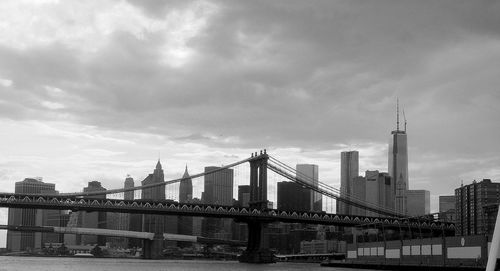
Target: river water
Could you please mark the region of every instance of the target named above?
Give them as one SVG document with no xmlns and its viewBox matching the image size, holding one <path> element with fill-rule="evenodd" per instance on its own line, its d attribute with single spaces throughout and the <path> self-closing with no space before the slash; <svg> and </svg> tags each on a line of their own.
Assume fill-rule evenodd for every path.
<svg viewBox="0 0 500 271">
<path fill-rule="evenodd" d="M 281 271 L 296 270 L 319 271 L 354 271 L 354 269 L 323 267 L 316 263 L 289 263 L 281 262 L 273 264 L 245 264 L 234 261 L 173 260 L 151 260 L 129 259 L 92 258 L 40 257 L 22 257 L 0 256 L 0 271 L 24 271 L 28 270 L 39 271 L 64 271 L 68 270 L 77 271 L 130 271 L 134 270 L 149 271 L 231 271 L 235 270 L 238 271 Z"/>
</svg>

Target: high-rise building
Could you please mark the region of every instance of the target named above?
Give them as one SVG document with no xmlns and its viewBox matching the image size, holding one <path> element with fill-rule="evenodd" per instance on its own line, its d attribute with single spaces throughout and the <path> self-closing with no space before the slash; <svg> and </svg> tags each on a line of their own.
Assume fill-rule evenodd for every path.
<svg viewBox="0 0 500 271">
<path fill-rule="evenodd" d="M 148 215 L 143 215 L 143 225 L 142 230 L 145 232 L 151 232 L 159 234 L 168 233 L 177 233 L 177 216 Z M 156 186 L 142 189 L 142 199 L 162 200 L 166 200 L 165 191 L 165 184 Z M 164 173 L 159 159 L 153 173 L 148 175 L 141 183 L 143 185 L 155 184 L 159 184 L 164 183 Z M 176 242 L 165 242 L 164 246 L 176 245 Z"/>
<path fill-rule="evenodd" d="M 296 167 L 297 177 L 309 183 L 317 188 L 318 186 L 318 165 L 310 164 L 297 164 Z M 322 195 L 318 192 L 312 191 L 314 190 L 309 190 L 309 193 L 311 193 L 310 202 L 310 211 L 318 211 L 318 212 L 322 211 Z"/>
<path fill-rule="evenodd" d="M 249 207 L 250 195 L 250 185 L 241 185 L 239 186 L 238 187 L 238 205 L 241 207 Z"/>
<path fill-rule="evenodd" d="M 122 230 L 126 230 L 141 231 L 140 225 L 142 218 L 141 214 L 118 213 L 107 213 L 107 225 L 108 229 Z M 113 247 L 123 248 L 127 248 L 130 244 L 129 240 L 124 237 L 107 237 L 107 241 Z M 128 174 L 124 182 L 124 187 L 125 189 L 134 187 L 134 182 L 133 178 Z M 134 191 L 125 191 L 124 194 L 124 200 L 134 200 Z M 139 219 L 139 228 L 133 229 L 130 228 L 131 222 L 131 217 L 134 217 L 135 220 Z"/>
<path fill-rule="evenodd" d="M 93 212 L 79 211 L 79 226 L 86 228 L 96 228 L 107 229 L 107 212 Z M 77 243 L 85 245 L 92 245 L 96 244 L 101 245 L 106 245 L 106 236 L 84 235 L 78 236 L 77 234 Z M 106 191 L 106 188 L 102 187 L 101 183 L 97 181 L 88 181 L 88 186 L 83 189 L 84 192 L 89 192 Z M 106 198 L 105 194 L 99 195 L 86 196 L 86 198 Z"/>
<path fill-rule="evenodd" d="M 407 190 L 406 193 L 407 204 L 406 202 L 407 210 L 407 215 L 411 217 L 412 216 L 422 216 L 430 213 L 430 191 L 426 190 Z"/>
<path fill-rule="evenodd" d="M 133 188 L 134 186 L 134 179 L 129 175 L 128 174 L 124 182 L 124 187 L 125 189 L 129 188 Z M 124 193 L 124 199 L 127 200 L 133 200 L 134 198 L 134 191 L 128 191 Z"/>
<path fill-rule="evenodd" d="M 131 231 L 142 231 L 142 214 L 130 213 L 129 215 L 128 213 L 129 220 L 128 229 Z M 131 188 L 135 187 L 135 183 L 133 178 L 131 176 L 127 176 L 124 182 L 124 188 Z M 142 240 L 138 239 L 129 239 L 128 242 L 128 247 L 132 248 L 133 247 L 141 247 L 142 245 Z M 124 199 L 127 200 L 134 200 L 135 196 L 134 195 L 134 191 L 129 191 L 124 193 Z"/>
<path fill-rule="evenodd" d="M 456 207 L 455 209 L 456 200 L 454 195 L 447 195 L 443 196 L 439 196 L 439 207 L 440 219 L 442 215 L 442 218 L 443 216 L 445 220 L 449 222 L 454 222 L 456 217 L 455 211 Z"/>
<path fill-rule="evenodd" d="M 211 204 L 220 205 L 231 206 L 233 202 L 233 169 L 224 169 L 204 176 L 204 192 L 202 200 L 204 204 Z M 219 167 L 205 167 L 205 173 L 213 171 L 219 169 Z"/>
<path fill-rule="evenodd" d="M 192 203 L 193 188 L 192 181 L 188 172 L 187 165 L 186 166 L 185 171 L 182 177 L 183 178 L 180 183 L 179 188 L 179 203 Z M 178 233 L 185 235 L 193 235 L 193 217 L 189 216 L 178 216 Z M 187 247 L 193 245 L 190 243 L 181 243 L 180 241 L 179 246 Z"/>
<path fill-rule="evenodd" d="M 222 169 L 222 170 L 211 173 L 204 176 L 204 191 L 202 195 L 202 203 L 207 204 L 233 206 L 233 169 Z M 232 220 L 228 219 L 210 218 L 204 218 L 202 222 L 202 235 L 215 238 L 230 239 L 232 234 L 231 224 Z M 205 173 L 220 169 L 219 167 L 205 167 Z"/>
<path fill-rule="evenodd" d="M 473 181 L 473 183 L 455 189 L 456 209 L 456 219 L 455 223 L 456 231 L 455 229 L 456 235 L 467 235 L 492 234 L 492 228 L 489 224 L 487 215 L 485 214 L 485 210 L 496 206 L 500 203 L 500 183 L 494 183 L 489 179 L 484 179 L 480 182 Z"/>
<path fill-rule="evenodd" d="M 397 123 L 396 130 L 392 131 L 389 145 L 388 158 L 388 164 L 389 174 L 394 181 L 395 207 L 397 212 L 405 214 L 407 213 L 406 200 L 406 192 L 409 188 L 408 167 L 408 152 L 407 143 L 406 122 L 405 118 L 404 130 L 400 130 L 399 123 L 399 102 L 397 108 Z"/>
<path fill-rule="evenodd" d="M 352 192 L 353 179 L 359 175 L 359 155 L 358 151 L 347 151 L 341 153 L 341 179 L 340 196 L 348 199 Z M 352 214 L 351 210 L 352 206 L 337 200 L 336 213 L 341 214 Z"/>
<path fill-rule="evenodd" d="M 191 202 L 191 201 L 193 197 L 193 189 L 192 180 L 189 175 L 188 170 L 186 165 L 185 171 L 182 177 L 183 178 L 179 186 L 179 203 L 186 203 Z"/>
<path fill-rule="evenodd" d="M 312 194 L 309 189 L 304 188 L 299 183 L 283 181 L 277 183 L 277 209 L 287 211 L 310 211 Z"/>
<path fill-rule="evenodd" d="M 11 251 L 20 251 L 38 248 L 41 248 L 43 240 L 42 239 L 42 233 L 27 232 L 7 231 L 7 249 Z M 49 214 L 53 214 L 55 212 L 46 212 L 36 209 L 27 209 L 9 208 L 8 215 L 8 224 L 11 225 L 36 226 L 43 226 L 44 212 L 47 219 Z M 27 178 L 22 181 L 15 183 L 15 193 L 28 194 L 54 194 L 58 192 L 55 189 L 55 184 L 42 182 L 42 178 Z"/>
<path fill-rule="evenodd" d="M 366 196 L 367 192 L 366 187 L 366 178 L 361 176 L 358 176 L 354 178 L 353 177 L 352 182 L 350 197 L 355 201 L 359 201 L 363 202 L 366 201 Z M 358 207 L 352 206 L 351 206 L 349 215 L 353 215 L 366 216 L 366 209 Z"/>
<path fill-rule="evenodd" d="M 386 173 L 382 173 L 376 170 L 374 171 L 365 171 L 366 185 L 366 194 L 365 201 L 381 208 L 394 209 L 394 197 L 391 185 L 391 177 Z M 380 214 L 367 210 L 366 213 L 367 216 L 380 216 Z"/>
</svg>

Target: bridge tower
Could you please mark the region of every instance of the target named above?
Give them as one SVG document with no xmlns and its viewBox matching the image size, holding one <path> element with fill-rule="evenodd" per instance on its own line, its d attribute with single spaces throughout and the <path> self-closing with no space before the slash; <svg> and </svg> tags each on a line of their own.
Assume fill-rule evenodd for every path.
<svg viewBox="0 0 500 271">
<path fill-rule="evenodd" d="M 269 221 L 258 219 L 248 219 L 245 221 L 248 226 L 248 241 L 247 248 L 239 258 L 239 262 L 254 263 L 271 263 L 275 262 L 273 253 L 269 249 L 269 245 L 267 241 L 264 237 L 265 230 Z M 267 190 L 267 165 L 269 157 L 265 150 L 260 152 L 260 156 L 256 153 L 252 155 L 252 159 L 249 161 L 250 165 L 250 200 L 249 205 L 251 211 L 256 210 L 263 210 L 268 209 Z"/>
</svg>

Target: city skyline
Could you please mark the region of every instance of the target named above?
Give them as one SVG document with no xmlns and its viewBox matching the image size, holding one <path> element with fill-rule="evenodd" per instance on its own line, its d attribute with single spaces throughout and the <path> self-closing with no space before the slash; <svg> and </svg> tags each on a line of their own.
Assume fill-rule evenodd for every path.
<svg viewBox="0 0 500 271">
<path fill-rule="evenodd" d="M 438 195 L 453 195 L 453 189 L 473 180 L 500 179 L 499 109 L 500 93 L 496 88 L 500 83 L 498 63 L 500 59 L 500 5 L 486 1 L 462 2 L 449 1 L 417 2 L 378 1 L 372 4 L 359 1 L 300 2 L 192 1 L 161 2 L 43 1 L 33 2 L 3 1 L 0 5 L 0 125 L 0 185 L 8 192 L 14 192 L 14 183 L 40 175 L 47 182 L 54 183 L 60 192 L 80 191 L 90 181 L 99 181 L 106 188 L 120 188 L 128 173 L 138 182 L 146 178 L 160 156 L 167 180 L 181 177 L 187 164 L 191 173 L 201 173 L 206 165 L 218 166 L 243 159 L 256 150 L 263 149 L 290 165 L 315 164 L 319 166 L 319 181 L 340 188 L 340 152 L 352 150 L 359 151 L 359 171 L 376 170 L 387 172 L 388 140 L 396 126 L 395 106 L 398 96 L 408 121 L 408 172 L 411 190 L 431 188 L 431 211 L 437 211 Z M 0 209 L 0 222 L 7 224 L 7 209 Z"/>
</svg>

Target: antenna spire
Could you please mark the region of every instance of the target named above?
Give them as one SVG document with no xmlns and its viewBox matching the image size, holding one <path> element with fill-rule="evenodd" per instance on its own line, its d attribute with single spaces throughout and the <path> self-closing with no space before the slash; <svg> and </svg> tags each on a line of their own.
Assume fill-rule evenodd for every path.
<svg viewBox="0 0 500 271">
<path fill-rule="evenodd" d="M 399 99 L 397 96 L 397 129 L 395 130 L 399 131 Z"/>
<path fill-rule="evenodd" d="M 406 133 L 407 127 L 407 120 L 406 120 L 404 108 L 403 109 L 404 126 L 404 130 Z"/>
</svg>

